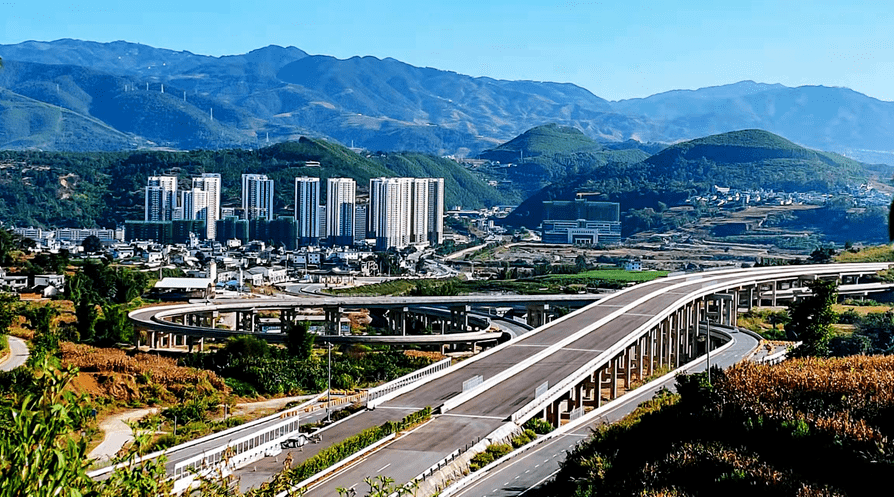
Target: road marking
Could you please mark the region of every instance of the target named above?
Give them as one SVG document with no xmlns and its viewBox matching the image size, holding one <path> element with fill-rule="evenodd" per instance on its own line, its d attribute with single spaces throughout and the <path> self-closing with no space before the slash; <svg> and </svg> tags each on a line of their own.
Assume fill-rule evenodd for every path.
<svg viewBox="0 0 894 497">
<path fill-rule="evenodd" d="M 635 313 L 631 313 L 627 312 L 629 313 L 624 313 L 625 316 L 647 317 L 653 317 L 656 315 L 654 314 L 649 314 Z"/>
<path fill-rule="evenodd" d="M 350 487 L 348 488 L 352 490 L 358 485 L 358 484 L 359 483 L 356 483 Z"/>
<path fill-rule="evenodd" d="M 376 469 L 376 473 L 378 473 L 385 469 L 391 465 L 391 463 L 389 463 L 387 464 L 381 468 L 380 467 L 377 471 Z"/>
<path fill-rule="evenodd" d="M 491 419 L 502 420 L 507 419 L 504 417 L 492 416 L 476 415 L 464 414 L 460 414 L 446 413 L 439 416 L 446 417 L 461 417 L 472 418 Z"/>
<path fill-rule="evenodd" d="M 564 348 L 560 350 L 571 351 L 590 352 L 598 354 L 604 352 L 604 350 L 585 349 L 571 348 Z"/>
</svg>

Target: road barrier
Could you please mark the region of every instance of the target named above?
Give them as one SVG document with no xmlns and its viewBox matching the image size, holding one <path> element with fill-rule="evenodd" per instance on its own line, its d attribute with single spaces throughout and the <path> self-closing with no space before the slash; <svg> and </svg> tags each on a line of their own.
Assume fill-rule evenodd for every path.
<svg viewBox="0 0 894 497">
<path fill-rule="evenodd" d="M 314 404 L 327 395 L 327 390 L 300 405 L 274 414 L 215 433 L 168 448 L 162 451 L 157 451 L 146 455 L 136 459 L 132 464 L 138 464 L 155 458 L 161 455 L 167 455 L 173 452 L 185 449 L 211 440 L 218 439 L 224 440 L 229 435 L 238 431 L 268 422 L 278 418 L 284 418 L 292 416 L 300 412 L 309 412 L 314 410 Z M 100 479 L 106 476 L 118 468 L 128 466 L 132 463 L 121 463 L 96 470 L 87 473 L 89 477 L 96 479 Z"/>
<path fill-rule="evenodd" d="M 396 379 L 379 386 L 367 390 L 367 408 L 373 408 L 386 400 L 383 397 L 400 389 L 416 382 L 426 377 L 449 368 L 452 360 L 449 357 L 440 361 Z"/>
</svg>

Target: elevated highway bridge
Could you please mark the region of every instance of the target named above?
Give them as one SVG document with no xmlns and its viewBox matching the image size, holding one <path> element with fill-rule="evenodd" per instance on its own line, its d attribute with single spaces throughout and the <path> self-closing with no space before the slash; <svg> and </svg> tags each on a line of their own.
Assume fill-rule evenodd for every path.
<svg viewBox="0 0 894 497">
<path fill-rule="evenodd" d="M 869 277 L 890 266 L 885 263 L 868 263 L 733 269 L 668 277 L 622 290 L 465 361 L 375 399 L 368 410 L 345 421 L 353 433 L 382 422 L 383 416 L 393 420 L 426 406 L 433 406 L 440 415 L 421 429 L 401 439 L 399 447 L 392 450 L 394 461 L 423 471 L 454 450 L 474 440 L 510 430 L 535 416 L 544 418 L 555 424 L 614 399 L 655 373 L 673 369 L 704 353 L 709 343 L 704 334 L 709 326 L 735 327 L 737 313 L 761 304 L 777 304 L 804 295 L 807 282 L 817 279 L 838 279 L 842 293 L 858 294 L 891 290 L 894 284 L 872 281 Z M 281 469 L 281 464 L 264 459 L 251 463 L 255 471 L 241 474 L 246 485 L 262 481 Z M 357 482 L 338 482 L 347 488 Z"/>
</svg>

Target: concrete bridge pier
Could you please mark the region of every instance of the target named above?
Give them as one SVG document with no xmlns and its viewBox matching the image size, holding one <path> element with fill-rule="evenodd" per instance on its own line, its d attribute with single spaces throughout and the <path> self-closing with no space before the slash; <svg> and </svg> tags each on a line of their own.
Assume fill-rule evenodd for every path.
<svg viewBox="0 0 894 497">
<path fill-rule="evenodd" d="M 257 321 L 258 321 L 256 309 L 236 311 L 236 331 L 245 331 L 253 333 L 257 332 Z"/>
<path fill-rule="evenodd" d="M 526 304 L 526 321 L 528 325 L 537 328 L 542 326 L 551 321 L 549 310 L 549 304 L 543 303 L 545 304 Z"/>
<path fill-rule="evenodd" d="M 340 323 L 342 312 L 342 308 L 339 306 L 325 306 L 323 307 L 325 318 L 325 324 L 326 334 L 333 335 L 341 335 L 341 327 Z"/>
<path fill-rule="evenodd" d="M 450 314 L 451 331 L 464 332 L 469 331 L 469 314 L 471 307 L 470 305 L 449 306 Z"/>
</svg>

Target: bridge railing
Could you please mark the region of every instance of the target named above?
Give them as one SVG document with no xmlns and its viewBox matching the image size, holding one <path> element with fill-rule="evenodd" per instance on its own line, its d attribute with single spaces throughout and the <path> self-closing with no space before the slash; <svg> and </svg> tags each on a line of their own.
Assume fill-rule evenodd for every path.
<svg viewBox="0 0 894 497">
<path fill-rule="evenodd" d="M 269 453 L 277 448 L 281 442 L 299 430 L 299 417 L 287 417 L 284 421 L 262 430 L 251 433 L 211 450 L 205 451 L 190 458 L 175 464 L 173 470 L 173 479 L 178 482 L 176 488 L 186 490 L 198 475 L 209 475 L 219 469 L 226 473 L 247 465 L 264 457 Z"/>
<path fill-rule="evenodd" d="M 278 418 L 284 419 L 293 417 L 297 421 L 297 415 L 301 412 L 306 412 L 312 408 L 314 404 L 327 395 L 328 391 L 324 391 L 301 405 L 246 423 L 215 433 L 168 448 L 162 451 L 157 451 L 146 455 L 136 459 L 135 463 L 140 463 L 157 457 L 161 455 L 169 455 L 174 452 L 186 449 L 210 440 L 221 439 L 221 445 L 226 445 L 225 441 L 227 436 L 250 427 L 262 424 Z M 105 467 L 94 471 L 88 472 L 88 476 L 94 479 L 99 479 L 114 471 L 117 468 L 126 466 L 129 463 L 121 463 L 119 464 Z"/>
<path fill-rule="evenodd" d="M 368 389 L 367 400 L 367 407 L 373 408 L 383 401 L 379 400 L 386 395 L 397 390 L 420 380 L 425 377 L 448 368 L 451 364 L 451 359 L 447 358 L 440 361 L 396 379 L 374 388 Z"/>
</svg>

